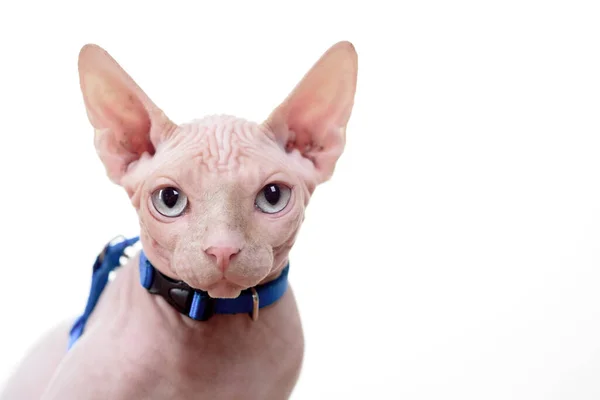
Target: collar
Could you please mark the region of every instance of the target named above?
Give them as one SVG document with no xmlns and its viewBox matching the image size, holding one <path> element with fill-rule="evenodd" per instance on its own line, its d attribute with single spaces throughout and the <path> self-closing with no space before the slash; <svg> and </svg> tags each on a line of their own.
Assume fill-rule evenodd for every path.
<svg viewBox="0 0 600 400">
<path fill-rule="evenodd" d="M 147 289 L 149 293 L 163 297 L 174 309 L 192 319 L 200 321 L 206 321 L 215 314 L 237 314 L 246 313 L 250 315 L 253 320 L 257 320 L 259 309 L 271 305 L 280 299 L 286 292 L 288 285 L 289 264 L 283 269 L 279 277 L 272 281 L 242 291 L 238 298 L 228 299 L 215 299 L 209 296 L 207 292 L 193 288 L 184 282 L 171 279 L 160 272 L 151 264 L 142 249 L 139 259 L 140 284 Z"/>
<path fill-rule="evenodd" d="M 154 268 L 147 258 L 142 250 L 139 264 L 141 284 L 151 293 L 162 296 L 167 302 L 179 312 L 195 320 L 205 321 L 215 314 L 228 314 L 249 313 L 253 320 L 257 320 L 259 309 L 271 305 L 277 301 L 285 294 L 288 284 L 287 278 L 289 269 L 289 263 L 283 270 L 278 278 L 268 283 L 244 290 L 236 299 L 213 299 L 206 292 L 192 288 L 181 281 L 175 281 L 167 277 Z M 129 258 L 128 249 L 139 241 L 139 236 L 128 239 L 120 236 L 108 243 L 97 257 L 93 267 L 92 280 L 87 302 L 84 312 L 75 322 L 70 331 L 68 348 L 71 348 L 83 333 L 88 319 L 92 313 L 106 285 L 110 279 L 110 274 L 121 265 L 122 258 Z"/>
</svg>

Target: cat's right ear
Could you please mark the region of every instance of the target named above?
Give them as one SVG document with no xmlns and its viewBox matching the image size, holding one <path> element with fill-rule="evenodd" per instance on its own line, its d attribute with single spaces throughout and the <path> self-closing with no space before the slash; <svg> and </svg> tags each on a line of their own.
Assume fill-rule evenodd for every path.
<svg viewBox="0 0 600 400">
<path fill-rule="evenodd" d="M 176 125 L 157 107 L 133 80 L 105 50 L 95 44 L 87 44 L 80 50 L 78 64 L 81 89 L 88 117 L 95 131 L 94 143 L 99 156 L 105 166 L 107 174 L 112 181 L 119 184 L 129 165 L 141 158 L 144 153 L 153 155 L 158 144 L 169 136 L 176 129 Z"/>
</svg>

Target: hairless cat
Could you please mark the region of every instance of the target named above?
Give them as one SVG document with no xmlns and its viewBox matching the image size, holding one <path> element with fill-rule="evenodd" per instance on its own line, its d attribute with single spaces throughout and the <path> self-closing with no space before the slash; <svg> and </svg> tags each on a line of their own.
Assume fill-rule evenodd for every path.
<svg viewBox="0 0 600 400">
<path fill-rule="evenodd" d="M 76 322 L 70 321 L 47 334 L 29 353 L 8 382 L 1 399 L 222 399 L 288 399 L 301 371 L 304 349 L 302 326 L 292 291 L 287 282 L 288 256 L 304 218 L 305 209 L 316 186 L 330 179 L 345 144 L 345 131 L 353 108 L 358 68 L 357 55 L 351 42 L 340 42 L 329 48 L 288 96 L 262 124 L 226 115 L 211 116 L 179 125 L 169 119 L 106 51 L 94 44 L 84 45 L 79 55 L 80 84 L 89 121 L 95 130 L 94 145 L 111 181 L 125 189 L 139 217 L 141 252 L 132 248 L 138 237 L 109 243 L 94 263 L 92 286 L 85 313 Z M 115 275 L 108 284 L 108 273 Z"/>
</svg>

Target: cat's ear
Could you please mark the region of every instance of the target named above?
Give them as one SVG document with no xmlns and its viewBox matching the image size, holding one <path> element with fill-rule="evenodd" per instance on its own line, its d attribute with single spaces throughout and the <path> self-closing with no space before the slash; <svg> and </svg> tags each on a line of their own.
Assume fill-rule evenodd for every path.
<svg viewBox="0 0 600 400">
<path fill-rule="evenodd" d="M 174 131 L 176 127 L 136 84 L 133 80 L 105 50 L 96 45 L 88 44 L 80 50 L 78 62 L 80 85 L 88 117 L 95 131 L 94 143 L 99 156 L 105 166 L 109 178 L 116 183 L 120 183 L 130 164 L 138 160 L 145 153 L 153 155 L 158 144 Z"/>
<path fill-rule="evenodd" d="M 274 134 L 278 142 L 289 152 L 297 151 L 304 157 L 312 162 L 317 183 L 323 182 L 330 178 L 345 145 L 345 131 L 353 108 L 358 68 L 358 58 L 354 46 L 349 42 L 344 41 L 336 44 L 327 50 L 308 72 L 285 100 L 276 108 L 265 122 L 266 127 Z"/>
</svg>

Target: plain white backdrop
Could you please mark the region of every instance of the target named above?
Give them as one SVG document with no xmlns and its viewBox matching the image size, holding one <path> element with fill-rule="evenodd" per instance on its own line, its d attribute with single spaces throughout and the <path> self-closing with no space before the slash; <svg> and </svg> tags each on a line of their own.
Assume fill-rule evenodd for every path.
<svg viewBox="0 0 600 400">
<path fill-rule="evenodd" d="M 117 234 L 136 235 L 137 220 L 123 190 L 109 183 L 95 151 L 78 84 L 77 57 L 81 45 L 92 41 L 107 49 L 171 118 L 181 123 L 206 114 L 227 113 L 259 121 L 265 118 L 328 47 L 339 40 L 353 41 L 359 55 L 359 77 L 354 112 L 347 131 L 348 145 L 332 180 L 316 191 L 292 258 L 291 277 L 303 319 L 307 344 L 304 368 L 293 399 L 451 399 L 588 400 L 600 398 L 600 23 L 600 11 L 595 1 L 507 1 L 333 2 L 251 2 L 111 1 L 66 1 L 2 2 L 0 6 L 0 257 L 0 385 L 34 341 L 59 321 L 81 312 L 85 303 L 93 260 L 104 243 Z"/>
</svg>

